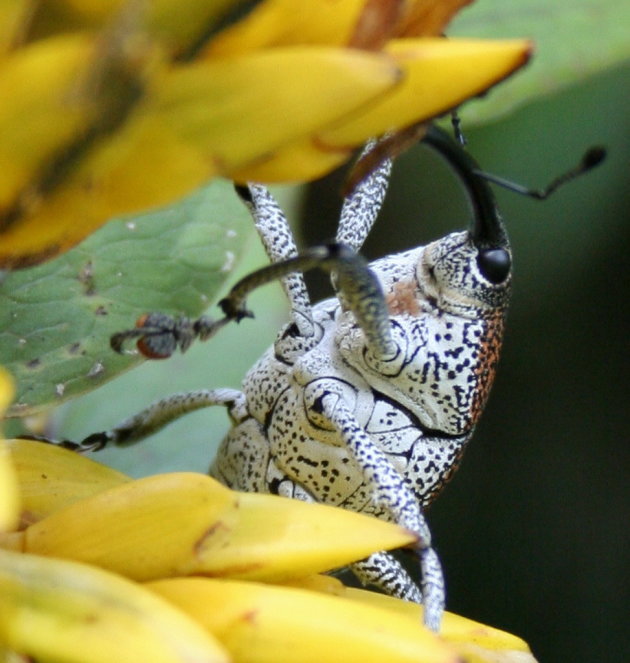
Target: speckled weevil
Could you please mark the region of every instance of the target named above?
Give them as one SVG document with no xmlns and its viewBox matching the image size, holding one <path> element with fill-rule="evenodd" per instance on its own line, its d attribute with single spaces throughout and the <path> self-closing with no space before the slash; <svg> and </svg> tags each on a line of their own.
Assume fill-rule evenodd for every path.
<svg viewBox="0 0 630 663">
<path fill-rule="evenodd" d="M 470 230 L 453 233 L 422 247 L 367 263 L 357 254 L 379 212 L 387 187 L 391 162 L 385 161 L 345 199 L 335 242 L 298 253 L 285 217 L 267 190 L 259 184 L 240 189 L 272 264 L 242 279 L 220 304 L 226 316 L 216 322 L 204 317 L 195 321 L 152 313 L 140 319 L 136 328 L 113 336 L 111 346 L 120 351 L 127 339 L 137 338 L 139 350 L 148 357 L 163 358 L 188 347 L 195 337 L 206 339 L 229 321 L 252 315 L 244 308 L 246 295 L 262 284 L 280 278 L 291 307 L 291 320 L 280 331 L 275 342 L 248 373 L 240 391 L 229 389 L 202 390 L 165 398 L 108 432 L 91 435 L 73 448 L 98 449 L 110 442 L 124 444 L 138 440 L 187 412 L 212 405 L 226 406 L 232 425 L 209 472 L 233 489 L 274 493 L 307 501 L 322 502 L 369 514 L 404 525 L 417 534 L 416 550 L 421 570 L 421 589 L 392 555 L 381 551 L 351 567 L 362 582 L 372 584 L 392 595 L 424 603 L 426 624 L 437 631 L 444 604 L 444 582 L 424 513 L 456 469 L 488 397 L 499 357 L 511 284 L 511 253 L 508 238 L 487 179 L 467 153 L 444 133 L 432 127 L 423 140 L 443 155 L 462 180 L 472 202 L 473 218 Z M 331 273 L 337 296 L 312 307 L 301 273 L 316 266 Z M 554 181 L 547 190 L 529 194 L 545 198 L 557 185 L 595 165 L 603 156 L 592 149 L 579 167 Z"/>
</svg>

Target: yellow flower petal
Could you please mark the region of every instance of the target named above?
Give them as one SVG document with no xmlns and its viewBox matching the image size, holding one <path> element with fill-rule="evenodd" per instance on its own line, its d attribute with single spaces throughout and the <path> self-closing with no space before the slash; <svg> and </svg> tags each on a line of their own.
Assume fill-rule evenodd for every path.
<svg viewBox="0 0 630 663">
<path fill-rule="evenodd" d="M 17 526 L 20 505 L 18 481 L 9 451 L 4 440 L 0 439 L 0 532 L 11 530 Z M 4 369 L 0 368 L 0 418 L 11 401 L 13 394 L 13 384 L 10 376 Z"/>
<path fill-rule="evenodd" d="M 330 129 L 318 133 L 318 140 L 328 146 L 359 145 L 363 136 L 379 136 L 386 132 L 437 116 L 458 105 L 468 98 L 479 94 L 504 78 L 526 63 L 532 50 L 531 42 L 527 40 L 511 40 L 499 41 L 477 40 L 425 39 L 411 40 L 404 39 L 391 41 L 385 49 L 398 63 L 406 74 L 403 82 L 371 107 L 364 109 Z"/>
<path fill-rule="evenodd" d="M 87 562 L 138 580 L 146 580 L 177 575 L 199 574 L 265 580 L 279 580 L 336 568 L 365 557 L 377 550 L 398 548 L 415 542 L 414 534 L 394 524 L 343 509 L 264 494 L 233 492 L 207 476 L 193 473 L 169 473 L 123 483 L 70 504 L 28 527 L 20 537 L 8 538 L 6 545 L 19 546 L 26 552 Z"/>
<path fill-rule="evenodd" d="M 38 521 L 65 506 L 114 486 L 132 480 L 123 474 L 76 452 L 54 445 L 22 439 L 15 439 L 5 442 L 13 462 L 17 476 L 21 501 L 21 525 L 26 526 Z"/>
<path fill-rule="evenodd" d="M 377 38 L 382 43 L 393 37 L 439 36 L 454 14 L 471 0 L 384 0 L 300 0 L 300 10 L 296 11 L 295 0 L 263 0 L 245 18 L 216 36 L 202 52 L 207 56 L 223 56 L 243 53 L 256 49 L 301 44 L 322 44 L 371 48 L 377 45 L 373 43 Z"/>
<path fill-rule="evenodd" d="M 67 663 L 228 663 L 229 658 L 222 646 L 198 624 L 173 606 L 142 587 L 118 576 L 87 565 L 0 550 L 0 652 L 8 650 L 43 662 L 60 661 Z"/>
<path fill-rule="evenodd" d="M 18 483 L 16 474 L 9 451 L 4 440 L 0 440 L 0 532 L 12 530 L 17 526 L 20 507 L 20 503 Z"/>
<path fill-rule="evenodd" d="M 398 130 L 412 124 L 429 119 L 459 105 L 464 100 L 481 92 L 507 76 L 526 62 L 531 48 L 528 40 L 491 41 L 469 40 L 423 39 L 419 40 L 396 40 L 389 43 L 385 50 L 393 56 L 406 74 L 403 82 L 374 103 L 362 108 L 348 120 L 310 136 L 297 140 L 257 163 L 233 170 L 230 176 L 239 181 L 302 181 L 319 177 L 348 159 L 355 148 L 369 136 L 378 136 L 390 130 Z"/>
<path fill-rule="evenodd" d="M 3 176 L 0 180 L 0 210 L 5 209 L 10 205 L 45 157 L 62 146 L 83 129 L 87 121 L 85 104 L 72 92 L 71 85 L 81 74 L 91 50 L 90 42 L 83 36 L 71 36 L 48 41 L 25 48 L 0 61 L 0 94 L 4 100 L 0 107 L 0 166 Z"/>
<path fill-rule="evenodd" d="M 295 0 L 266 0 L 254 8 L 246 18 L 222 32 L 212 40 L 203 52 L 205 56 L 222 56 L 238 54 L 262 48 L 292 45 L 323 44 L 343 46 L 348 43 L 366 0 L 300 0 L 299 11 L 296 11 Z"/>
<path fill-rule="evenodd" d="M 311 180 L 322 176 L 342 164 L 349 159 L 355 150 L 355 146 L 332 146 L 319 143 L 316 136 L 312 136 L 293 141 L 274 154 L 251 165 L 235 169 L 231 172 L 231 176 L 235 181 L 243 183 L 250 181 L 257 182 L 295 182 Z"/>
<path fill-rule="evenodd" d="M 406 617 L 377 607 L 301 589 L 238 581 L 200 578 L 177 578 L 148 583 L 147 587 L 172 603 L 200 623 L 226 647 L 236 663 L 277 663 L 292 661 L 307 663 L 456 663 L 460 660 L 456 653 L 434 634 Z"/>
<path fill-rule="evenodd" d="M 25 28 L 32 14 L 33 4 L 30 0 L 0 0 L 0 58 L 6 52 L 18 44 L 23 36 Z"/>
<path fill-rule="evenodd" d="M 111 217 L 169 203 L 216 174 L 269 181 L 312 179 L 337 165 L 368 138 L 427 120 L 482 92 L 522 64 L 530 51 L 528 42 L 445 41 L 440 39 L 392 41 L 381 51 L 314 45 L 281 46 L 285 44 L 359 44 L 375 49 L 395 33 L 416 34 L 439 29 L 465 0 L 391 2 L 384 0 L 338 0 L 334 3 L 305 0 L 300 12 L 288 0 L 267 0 L 233 28 L 213 40 L 204 56 L 191 62 L 196 42 L 236 0 L 190 1 L 181 12 L 173 0 L 145 3 L 119 0 L 53 0 L 38 5 L 24 44 L 0 59 L 0 141 L 0 168 L 5 175 L 0 182 L 0 268 L 24 267 L 43 261 L 70 247 Z M 11 21 L 14 34 L 20 22 Z"/>
<path fill-rule="evenodd" d="M 157 91 L 154 106 L 147 111 L 164 121 L 188 143 L 196 145 L 218 164 L 222 171 L 229 173 L 232 169 L 253 161 L 298 137 L 311 134 L 318 128 L 351 114 L 375 100 L 399 81 L 400 71 L 392 59 L 386 55 L 322 47 L 295 47 L 257 52 L 248 56 L 195 63 L 168 76 Z"/>
<path fill-rule="evenodd" d="M 495 660 L 491 658 L 483 658 L 490 652 L 498 652 L 509 653 L 514 652 L 531 653 L 527 643 L 515 635 L 452 613 L 446 612 L 443 617 L 440 632 L 444 639 L 455 646 L 458 652 L 466 657 L 466 661 L 472 663 L 479 663 Z M 343 587 L 336 589 L 333 593 L 351 600 L 376 606 L 408 617 L 416 623 L 421 622 L 422 618 L 422 606 L 416 604 L 373 592 L 360 589 Z M 534 660 L 522 658 L 524 663 L 528 660 Z"/>
<path fill-rule="evenodd" d="M 11 403 L 14 394 L 13 381 L 7 371 L 0 367 L 0 417 Z"/>
<path fill-rule="evenodd" d="M 79 64 L 91 54 L 89 43 L 80 38 L 55 38 L 25 49 L 26 66 L 20 60 L 3 80 L 0 71 L 0 96 L 13 87 L 18 91 L 0 114 L 0 124 L 8 129 L 0 134 L 0 166 L 9 174 L 0 185 L 0 267 L 29 266 L 66 249 L 113 216 L 165 203 L 183 194 L 215 174 L 240 167 L 367 104 L 398 80 L 399 70 L 389 56 L 324 48 L 278 49 L 241 58 L 200 62 L 167 68 L 154 68 L 136 107 L 120 125 L 82 150 L 73 150 L 91 117 L 81 105 L 68 107 L 68 86 L 80 72 Z M 24 193 L 37 178 L 42 161 L 63 153 L 66 145 L 69 153 L 58 183 L 30 199 Z M 57 77 L 52 89 L 46 82 Z M 16 208 L 16 199 L 27 203 Z"/>
<path fill-rule="evenodd" d="M 219 18 L 233 6 L 240 4 L 243 0 L 187 0 L 183 3 L 175 0 L 153 0 L 149 2 L 122 0 L 48 0 L 38 4 L 30 25 L 30 38 L 41 38 L 70 30 L 100 29 L 104 24 L 117 20 L 127 11 L 128 19 L 136 21 L 140 29 L 152 38 L 159 40 L 162 48 L 175 56 L 185 57 L 191 47 L 209 31 Z"/>
<path fill-rule="evenodd" d="M 446 611 L 443 617 L 439 635 L 456 650 L 467 663 L 535 663 L 527 643 L 515 635 Z M 314 575 L 288 583 L 293 587 L 307 589 L 340 597 L 347 600 L 377 607 L 392 613 L 409 618 L 414 624 L 422 623 L 422 606 L 375 592 L 346 587 L 337 579 L 326 576 Z"/>
</svg>

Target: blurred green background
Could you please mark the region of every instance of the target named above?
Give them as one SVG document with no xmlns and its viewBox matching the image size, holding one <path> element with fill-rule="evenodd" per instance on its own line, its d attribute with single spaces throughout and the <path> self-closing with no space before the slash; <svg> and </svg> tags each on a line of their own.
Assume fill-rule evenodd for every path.
<svg viewBox="0 0 630 663">
<path fill-rule="evenodd" d="M 497 194 L 507 222 L 515 256 L 515 288 L 502 361 L 489 405 L 457 476 L 430 511 L 429 518 L 448 581 L 448 608 L 515 633 L 527 639 L 541 663 L 577 661 L 608 663 L 630 661 L 630 638 L 627 625 L 630 608 L 628 450 L 628 254 L 630 193 L 629 68 L 623 66 L 527 106 L 500 122 L 466 130 L 470 150 L 487 170 L 539 188 L 575 162 L 589 145 L 604 144 L 610 149 L 607 162 L 587 177 L 574 182 L 543 203 L 498 190 Z M 270 342 L 286 316 L 278 287 L 272 285 L 254 294 L 249 303 L 257 316 L 167 362 L 148 364 L 57 411 L 51 433 L 75 439 L 109 427 L 155 399 L 178 390 L 225 386 L 238 387 L 245 372 Z M 437 157 L 419 145 L 399 159 L 383 214 L 364 249 L 369 258 L 408 248 L 465 226 L 468 222 L 467 202 L 453 177 Z M 204 471 L 229 424 L 223 410 L 196 412 L 135 449 L 103 451 L 99 458 L 136 476 L 151 472 L 183 469 Z M 303 244 L 311 244 L 333 236 L 338 212 L 340 173 L 309 187 L 301 208 Z M 254 238 L 250 250 L 233 279 L 266 261 Z M 284 206 L 300 212 L 291 192 L 280 191 Z"/>
</svg>

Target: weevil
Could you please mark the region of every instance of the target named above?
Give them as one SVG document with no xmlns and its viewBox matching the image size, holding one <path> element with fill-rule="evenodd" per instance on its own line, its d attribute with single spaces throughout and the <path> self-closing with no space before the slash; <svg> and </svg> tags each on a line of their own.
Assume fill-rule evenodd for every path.
<svg viewBox="0 0 630 663">
<path fill-rule="evenodd" d="M 473 209 L 470 227 L 422 246 L 368 263 L 358 254 L 383 204 L 392 163 L 386 159 L 345 198 L 335 242 L 298 253 L 287 219 L 266 188 L 255 184 L 238 189 L 250 210 L 271 264 L 240 280 L 220 304 L 225 316 L 216 322 L 204 317 L 194 321 L 154 313 L 140 318 L 136 328 L 113 336 L 112 347 L 120 352 L 128 339 L 137 338 L 140 351 L 148 357 L 165 358 L 178 349 L 185 351 L 195 337 L 207 339 L 228 322 L 251 315 L 244 306 L 247 294 L 264 283 L 280 279 L 292 311 L 272 346 L 245 376 L 241 391 L 230 389 L 200 390 L 163 399 L 108 432 L 91 435 L 73 448 L 98 449 L 109 443 L 125 444 L 139 440 L 187 412 L 213 405 L 225 405 L 232 424 L 209 471 L 231 489 L 268 492 L 302 500 L 336 505 L 401 524 L 417 534 L 415 549 L 421 569 L 421 588 L 391 553 L 379 552 L 351 567 L 360 580 L 397 597 L 423 603 L 426 626 L 438 630 L 445 597 L 443 576 L 424 513 L 454 473 L 486 403 L 499 359 L 512 280 L 512 257 L 507 233 L 486 176 L 469 155 L 443 132 L 431 127 L 423 140 L 446 159 L 464 184 Z M 331 273 L 337 296 L 312 306 L 302 273 L 316 266 Z M 584 172 L 600 158 L 589 157 L 578 170 Z M 562 175 L 549 189 L 568 179 Z"/>
</svg>

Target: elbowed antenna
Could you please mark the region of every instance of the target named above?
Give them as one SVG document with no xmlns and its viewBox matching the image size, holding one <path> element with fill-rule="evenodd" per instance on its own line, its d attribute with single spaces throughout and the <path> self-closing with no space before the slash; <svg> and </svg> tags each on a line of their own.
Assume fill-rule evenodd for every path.
<svg viewBox="0 0 630 663">
<path fill-rule="evenodd" d="M 606 157 L 606 150 L 602 147 L 594 147 L 588 150 L 577 165 L 554 179 L 543 190 L 530 189 L 482 171 L 474 160 L 459 143 L 454 140 L 443 130 L 431 126 L 422 140 L 442 155 L 457 173 L 467 190 L 473 209 L 473 223 L 470 236 L 479 253 L 477 262 L 482 274 L 492 283 L 498 284 L 504 281 L 510 273 L 511 265 L 508 237 L 492 191 L 488 183 L 491 182 L 512 191 L 543 201 L 559 187 L 598 166 Z"/>
<path fill-rule="evenodd" d="M 590 171 L 604 161 L 607 153 L 605 148 L 600 146 L 594 146 L 587 150 L 578 164 L 555 178 L 544 189 L 532 189 L 480 170 L 474 171 L 477 176 L 502 187 L 506 189 L 537 200 L 545 200 L 551 195 L 560 187 L 578 177 Z"/>
<path fill-rule="evenodd" d="M 480 168 L 476 161 L 457 143 L 443 130 L 431 125 L 422 140 L 441 155 L 456 172 L 467 190 L 473 210 L 473 222 L 471 232 L 471 239 L 477 248 L 486 252 L 507 249 L 509 243 L 507 233 L 498 209 L 494 195 L 488 183 L 479 176 Z"/>
</svg>

